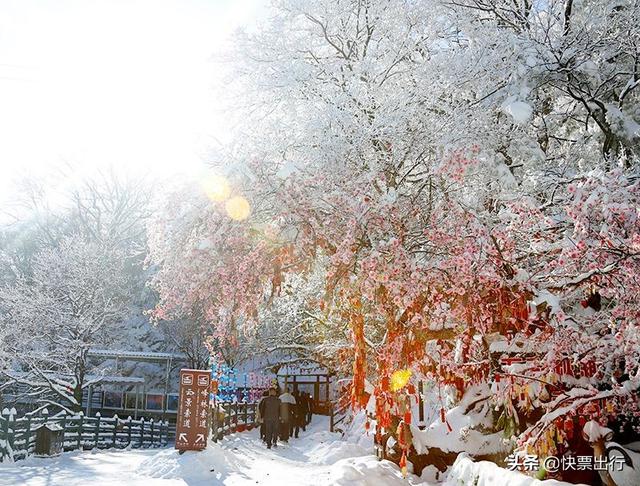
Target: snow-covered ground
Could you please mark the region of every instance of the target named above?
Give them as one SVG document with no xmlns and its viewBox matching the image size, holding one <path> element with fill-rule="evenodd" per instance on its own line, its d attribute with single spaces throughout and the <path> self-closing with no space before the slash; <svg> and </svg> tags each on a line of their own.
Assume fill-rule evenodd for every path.
<svg viewBox="0 0 640 486">
<path fill-rule="evenodd" d="M 115 451 L 84 452 L 74 452 L 66 453 L 56 458 L 47 459 L 31 458 L 11 464 L 0 464 L 0 486 L 20 486 L 24 485 L 33 486 L 81 486 L 89 485 L 112 486 L 120 485 L 137 486 L 155 485 L 160 486 L 186 485 L 185 481 L 166 481 L 150 482 L 148 477 L 138 473 L 139 468 L 143 462 L 158 454 L 158 450 L 113 450 Z"/>
<path fill-rule="evenodd" d="M 377 486 L 412 485 L 431 486 L 432 484 L 412 475 L 403 480 L 398 467 L 387 461 L 380 462 L 371 454 L 370 439 L 341 440 L 339 435 L 328 432 L 328 418 L 315 416 L 312 425 L 299 439 L 293 439 L 275 449 L 267 450 L 259 439 L 257 430 L 231 435 L 218 444 L 211 443 L 204 452 L 190 452 L 180 455 L 173 449 L 92 451 L 67 453 L 55 458 L 32 458 L 12 464 L 0 464 L 0 486 L 83 486 L 87 485 L 110 486 L 155 486 L 268 485 L 289 486 L 322 485 Z M 476 480 L 478 485 L 489 486 L 506 484 L 524 486 L 560 484 L 553 482 L 539 482 L 518 473 L 510 473 L 490 463 L 474 463 L 462 455 L 456 469 L 460 472 L 445 485 L 473 484 Z"/>
<path fill-rule="evenodd" d="M 0 486 L 49 486 L 122 485 L 145 486 L 256 485 L 370 485 L 421 484 L 420 480 L 415 477 L 404 483 L 398 468 L 390 463 L 377 461 L 368 448 L 340 440 L 339 435 L 328 432 L 328 418 L 315 416 L 312 425 L 299 439 L 291 439 L 288 445 L 283 443 L 276 449 L 269 450 L 260 442 L 257 430 L 231 435 L 218 444 L 211 443 L 204 452 L 188 452 L 181 456 L 174 449 L 79 452 L 65 453 L 59 457 L 46 459 L 32 458 L 12 464 L 0 464 Z"/>
</svg>

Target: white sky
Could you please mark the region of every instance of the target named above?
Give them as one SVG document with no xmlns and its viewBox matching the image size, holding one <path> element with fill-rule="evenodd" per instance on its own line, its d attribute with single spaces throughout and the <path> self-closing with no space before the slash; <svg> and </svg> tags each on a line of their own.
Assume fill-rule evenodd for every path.
<svg viewBox="0 0 640 486">
<path fill-rule="evenodd" d="M 108 165 L 136 172 L 149 172 L 156 176 L 165 177 L 175 172 L 196 172 L 208 148 L 225 135 L 213 88 L 216 82 L 216 66 L 211 57 L 238 27 L 251 24 L 263 12 L 264 0 L 0 0 L 0 205 L 10 195 L 14 178 L 25 173 L 44 175 L 65 161 L 88 171 Z"/>
</svg>

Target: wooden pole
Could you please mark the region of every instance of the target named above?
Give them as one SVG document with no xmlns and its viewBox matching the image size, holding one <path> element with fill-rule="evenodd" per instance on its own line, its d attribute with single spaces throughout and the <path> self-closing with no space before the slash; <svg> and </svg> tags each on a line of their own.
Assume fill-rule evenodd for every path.
<svg viewBox="0 0 640 486">
<path fill-rule="evenodd" d="M 167 362 L 167 364 L 165 378 L 165 384 L 163 402 L 163 407 L 162 420 L 165 420 L 167 405 L 167 398 L 169 386 L 170 371 L 172 360 L 171 356 Z"/>
<path fill-rule="evenodd" d="M 139 445 L 141 449 L 143 447 L 144 431 L 144 417 L 142 417 L 140 421 L 140 426 Z"/>
<path fill-rule="evenodd" d="M 97 412 L 96 415 L 95 429 L 94 436 L 94 443 L 95 443 L 94 447 L 97 448 L 99 447 L 99 436 L 100 428 L 101 416 L 100 412 Z"/>
<path fill-rule="evenodd" d="M 138 398 L 139 388 L 139 384 L 136 384 L 135 387 L 136 398 L 135 399 L 135 404 L 134 419 L 137 419 L 138 413 Z"/>
<path fill-rule="evenodd" d="M 25 458 L 28 457 L 29 453 L 29 444 L 31 432 L 31 415 L 27 415 L 26 420 L 26 426 L 24 434 L 25 446 Z"/>
<path fill-rule="evenodd" d="M 131 416 L 128 416 L 128 439 L 127 446 L 131 444 L 132 438 L 132 420 Z"/>
<path fill-rule="evenodd" d="M 116 447 L 117 435 L 117 431 L 118 423 L 119 419 L 117 414 L 115 414 L 113 418 L 114 420 L 113 426 L 112 443 L 112 447 Z"/>
<path fill-rule="evenodd" d="M 82 442 L 81 444 L 82 439 L 83 423 L 84 416 L 83 412 L 80 412 L 79 415 L 77 431 L 78 436 L 77 439 L 77 449 L 81 450 L 82 446 Z"/>
<path fill-rule="evenodd" d="M 87 417 L 90 417 L 91 411 L 92 391 L 92 387 L 91 383 L 88 387 L 87 396 L 87 400 L 86 413 Z"/>
<path fill-rule="evenodd" d="M 63 430 L 63 451 L 64 449 L 64 438 L 66 434 L 67 419 L 66 410 L 65 412 L 63 409 L 62 414 L 61 426 Z M 46 423 L 46 418 L 45 421 Z"/>
<path fill-rule="evenodd" d="M 8 428 L 11 432 L 7 438 L 11 451 L 15 450 L 15 440 L 16 420 L 15 413 L 16 411 L 14 407 L 10 411 L 7 422 Z"/>
</svg>

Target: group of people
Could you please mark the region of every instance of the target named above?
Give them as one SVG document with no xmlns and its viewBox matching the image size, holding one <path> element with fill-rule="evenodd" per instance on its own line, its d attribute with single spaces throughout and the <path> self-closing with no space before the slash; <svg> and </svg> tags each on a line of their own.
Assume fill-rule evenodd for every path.
<svg viewBox="0 0 640 486">
<path fill-rule="evenodd" d="M 266 444 L 268 448 L 277 447 L 278 436 L 281 441 L 287 443 L 291 436 L 297 438 L 301 428 L 304 432 L 312 417 L 311 405 L 312 400 L 309 394 L 305 392 L 299 393 L 295 391 L 291 394 L 286 386 L 283 393 L 278 396 L 278 389 L 274 386 L 264 393 L 258 404 L 258 415 L 257 420 L 260 424 L 260 437 Z"/>
</svg>

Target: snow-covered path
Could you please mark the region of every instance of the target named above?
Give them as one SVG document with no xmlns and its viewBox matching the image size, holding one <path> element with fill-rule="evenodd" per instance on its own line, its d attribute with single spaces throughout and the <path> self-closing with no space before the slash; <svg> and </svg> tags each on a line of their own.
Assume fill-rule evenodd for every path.
<svg viewBox="0 0 640 486">
<path fill-rule="evenodd" d="M 259 485 L 297 486 L 314 485 L 406 485 L 397 467 L 389 462 L 379 462 L 372 456 L 370 448 L 340 440 L 338 435 L 328 432 L 328 421 L 323 417 L 314 417 L 314 424 L 298 439 L 291 439 L 289 443 L 268 451 L 259 439 L 257 431 L 235 434 L 226 438 L 219 444 L 212 444 L 203 452 L 188 452 L 180 457 L 174 449 L 85 452 L 67 453 L 58 458 L 46 459 L 33 458 L 10 465 L 0 465 L 0 485 L 52 486 L 117 485 L 149 486 Z M 408 484 L 426 484 L 413 477 Z"/>
<path fill-rule="evenodd" d="M 32 458 L 12 464 L 0 464 L 0 486 L 238 486 L 242 485 L 313 486 L 335 485 L 340 486 L 434 486 L 435 482 L 427 482 L 411 475 L 404 481 L 397 466 L 387 461 L 379 462 L 372 454 L 371 437 L 363 436 L 362 431 L 347 436 L 347 440 L 342 440 L 339 435 L 328 432 L 328 418 L 315 416 L 312 426 L 298 439 L 292 439 L 288 444 L 269 451 L 259 439 L 257 430 L 231 435 L 218 444 L 210 443 L 205 451 L 179 454 L 174 449 L 150 450 L 119 450 L 65 453 L 59 457 L 47 459 Z M 450 476 L 439 486 L 458 486 L 462 484 L 476 484 L 480 486 L 572 486 L 558 481 L 539 481 L 519 473 L 508 471 L 488 462 L 476 463 L 461 455 L 452 468 Z"/>
<path fill-rule="evenodd" d="M 120 485 L 143 486 L 149 484 L 160 486 L 184 485 L 184 482 L 167 480 L 150 483 L 149 478 L 138 474 L 137 471 L 142 463 L 159 452 L 155 450 L 142 450 L 120 451 L 80 452 L 70 452 L 56 458 L 46 459 L 32 458 L 9 465 L 5 464 L 0 465 L 0 486 L 75 486 L 96 485 L 113 486 Z"/>
</svg>

